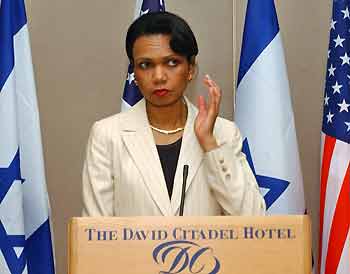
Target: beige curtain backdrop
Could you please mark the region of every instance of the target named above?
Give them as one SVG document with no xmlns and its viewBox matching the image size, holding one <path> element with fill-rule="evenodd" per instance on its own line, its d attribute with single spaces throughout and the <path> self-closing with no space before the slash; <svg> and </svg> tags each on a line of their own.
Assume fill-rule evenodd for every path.
<svg viewBox="0 0 350 274">
<path fill-rule="evenodd" d="M 124 42 L 126 31 L 133 18 L 135 0 L 125 0 L 87 1 L 80 0 L 70 1 L 66 0 L 56 1 L 45 0 L 27 1 L 27 8 L 40 111 L 48 189 L 50 197 L 56 249 L 57 274 L 66 273 L 66 228 L 69 218 L 81 215 L 81 173 L 89 130 L 93 122 L 109 115 L 119 112 L 128 62 L 124 48 Z M 167 10 L 178 14 L 188 21 L 197 37 L 200 50 L 198 58 L 198 74 L 186 93 L 194 102 L 198 94 L 207 94 L 202 82 L 204 74 L 208 73 L 217 81 L 224 91 L 221 115 L 232 119 L 232 106 L 234 73 L 233 54 L 233 2 L 229 0 L 214 1 L 210 0 L 165 0 Z"/>
<path fill-rule="evenodd" d="M 55 237 L 57 269 L 57 274 L 66 273 L 66 226 L 70 217 L 81 215 L 81 173 L 89 130 L 93 122 L 97 120 L 120 111 L 120 101 L 128 63 L 124 51 L 124 39 L 127 28 L 133 17 L 135 0 L 76 1 L 26 0 L 40 111 L 47 179 L 52 211 L 52 218 Z M 285 48 L 303 170 L 307 205 L 313 220 L 314 247 L 317 247 L 319 190 L 318 184 L 320 153 L 319 145 L 323 90 L 328 40 L 329 20 L 332 1 L 320 0 L 303 1 L 299 0 L 289 1 L 275 0 Z M 204 74 L 209 73 L 223 89 L 221 115 L 229 119 L 233 117 L 233 90 L 241 43 L 244 17 L 247 0 L 165 0 L 167 9 L 184 17 L 191 25 L 198 39 L 200 51 L 198 58 L 198 76 L 188 89 L 188 95 L 194 102 L 198 94 L 207 94 L 201 82 Z"/>
</svg>

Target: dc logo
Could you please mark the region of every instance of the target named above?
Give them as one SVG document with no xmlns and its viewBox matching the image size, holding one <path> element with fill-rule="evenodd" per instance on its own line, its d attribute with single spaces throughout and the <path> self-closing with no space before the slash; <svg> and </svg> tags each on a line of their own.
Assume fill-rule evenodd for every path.
<svg viewBox="0 0 350 274">
<path fill-rule="evenodd" d="M 215 274 L 219 272 L 220 267 L 220 263 L 218 259 L 214 256 L 212 248 L 208 247 L 202 247 L 195 243 L 188 241 L 181 240 L 177 241 L 172 241 L 163 243 L 157 246 L 153 251 L 153 258 L 156 263 L 163 266 L 166 271 L 160 271 L 159 274 L 167 274 L 186 273 L 182 271 L 185 271 L 194 274 Z"/>
</svg>

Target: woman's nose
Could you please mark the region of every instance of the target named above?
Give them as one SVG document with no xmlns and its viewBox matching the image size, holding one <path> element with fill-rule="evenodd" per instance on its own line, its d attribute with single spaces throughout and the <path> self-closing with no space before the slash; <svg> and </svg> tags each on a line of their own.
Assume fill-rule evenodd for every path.
<svg viewBox="0 0 350 274">
<path fill-rule="evenodd" d="M 167 75 L 165 69 L 161 66 L 156 66 L 154 70 L 154 72 L 153 77 L 154 81 L 159 82 L 163 82 L 167 80 Z"/>
</svg>

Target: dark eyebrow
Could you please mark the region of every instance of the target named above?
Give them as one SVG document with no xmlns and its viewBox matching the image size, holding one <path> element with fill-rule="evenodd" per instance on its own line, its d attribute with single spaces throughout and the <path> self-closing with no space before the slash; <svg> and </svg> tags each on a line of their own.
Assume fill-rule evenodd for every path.
<svg viewBox="0 0 350 274">
<path fill-rule="evenodd" d="M 169 55 L 162 57 L 162 60 L 168 60 L 174 58 L 180 58 L 181 56 L 182 55 L 172 54 L 170 55 Z M 147 57 L 140 57 L 136 59 L 135 58 L 135 62 L 146 61 L 151 61 L 154 59 Z"/>
<path fill-rule="evenodd" d="M 145 57 L 141 57 L 134 60 L 137 62 L 140 61 L 150 61 L 153 59 Z"/>
</svg>

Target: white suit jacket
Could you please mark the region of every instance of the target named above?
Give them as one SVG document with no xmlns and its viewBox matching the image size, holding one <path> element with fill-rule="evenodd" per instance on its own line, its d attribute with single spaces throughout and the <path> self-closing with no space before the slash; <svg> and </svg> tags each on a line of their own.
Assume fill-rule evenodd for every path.
<svg viewBox="0 0 350 274">
<path fill-rule="evenodd" d="M 254 176 L 251 171 L 244 155 L 241 151 L 242 143 L 241 137 L 238 129 L 233 122 L 217 117 L 214 132 L 220 146 L 208 153 L 204 153 L 194 133 L 194 121 L 198 111 L 186 98 L 188 113 L 174 181 L 173 192 L 170 200 L 159 157 L 147 117 L 144 100 L 142 100 L 127 112 L 120 113 L 97 122 L 92 127 L 87 147 L 87 153 L 83 171 L 83 216 L 147 216 L 156 215 L 171 216 L 178 215 L 181 195 L 183 176 L 183 166 L 187 164 L 189 168 L 185 198 L 184 215 L 259 215 L 265 213 L 265 203 L 260 193 Z"/>
</svg>

